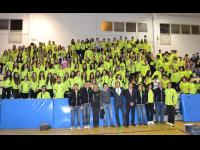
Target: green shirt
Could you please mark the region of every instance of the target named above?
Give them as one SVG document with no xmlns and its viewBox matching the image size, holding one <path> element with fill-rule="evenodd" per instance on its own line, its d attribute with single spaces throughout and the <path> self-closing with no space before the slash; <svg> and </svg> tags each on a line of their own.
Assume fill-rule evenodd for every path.
<svg viewBox="0 0 200 150">
<path fill-rule="evenodd" d="M 50 99 L 51 98 L 49 92 L 45 92 L 45 93 L 40 92 L 39 94 L 38 92 L 37 98 L 40 99 Z"/>
<path fill-rule="evenodd" d="M 54 91 L 55 98 L 64 98 L 64 95 L 66 88 L 64 84 L 65 83 L 59 83 L 61 84 L 56 83 L 53 87 L 53 91 Z"/>
<path fill-rule="evenodd" d="M 165 90 L 165 104 L 168 105 L 176 105 L 178 100 L 178 96 L 176 90 L 172 88 L 168 88 L 166 89 Z"/>
<path fill-rule="evenodd" d="M 189 83 L 191 82 L 187 83 L 190 84 L 188 86 L 190 95 L 191 94 L 196 94 L 196 90 L 197 92 L 196 87 L 194 83 Z"/>
<path fill-rule="evenodd" d="M 149 90 L 148 93 L 148 103 L 153 103 L 154 101 L 154 94 L 152 90 Z"/>
<path fill-rule="evenodd" d="M 21 92 L 24 93 L 29 93 L 30 86 L 30 82 L 28 81 L 22 81 L 21 84 Z"/>
</svg>

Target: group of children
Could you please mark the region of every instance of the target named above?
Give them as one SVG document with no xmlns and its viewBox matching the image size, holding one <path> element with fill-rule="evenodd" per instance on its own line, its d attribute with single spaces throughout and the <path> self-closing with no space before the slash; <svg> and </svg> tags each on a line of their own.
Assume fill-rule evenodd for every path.
<svg viewBox="0 0 200 150">
<path fill-rule="evenodd" d="M 93 38 L 80 41 L 72 39 L 70 45 L 66 48 L 60 45 L 56 45 L 54 41 L 50 41 L 46 44 L 41 42 L 37 46 L 34 42 L 27 46 L 18 46 L 17 48 L 14 44 L 12 49 L 5 50 L 0 57 L 0 73 L 5 73 L 2 83 L 2 99 L 10 99 L 12 95 L 14 99 L 25 98 L 68 98 L 70 94 L 74 89 L 75 84 L 79 86 L 79 88 L 83 87 L 86 81 L 90 81 L 90 87 L 92 90 L 96 84 L 100 90 L 103 88 L 104 83 L 106 83 L 110 89 L 115 88 L 115 83 L 119 82 L 121 87 L 128 89 L 130 81 L 136 87 L 143 85 L 143 91 L 147 90 L 149 84 L 152 84 L 152 89 L 156 90 L 161 82 L 163 89 L 167 89 L 168 82 L 172 84 L 172 88 L 181 93 L 186 94 L 195 94 L 200 92 L 200 83 L 198 79 L 200 75 L 200 67 L 199 54 L 197 53 L 190 58 L 188 54 L 183 57 L 179 56 L 177 51 L 175 50 L 163 52 L 159 50 L 158 54 L 154 57 L 151 46 L 145 38 L 141 40 L 135 40 L 133 36 L 131 39 L 120 37 L 119 39 L 115 38 L 112 40 L 103 38 L 102 41 L 98 38 Z M 43 94 L 47 92 L 50 94 Z"/>
</svg>

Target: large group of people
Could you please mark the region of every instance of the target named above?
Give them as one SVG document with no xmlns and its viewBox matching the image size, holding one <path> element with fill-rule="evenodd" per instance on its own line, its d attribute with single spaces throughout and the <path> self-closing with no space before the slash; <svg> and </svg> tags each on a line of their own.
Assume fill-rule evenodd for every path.
<svg viewBox="0 0 200 150">
<path fill-rule="evenodd" d="M 2 99 L 10 99 L 12 96 L 14 99 L 27 98 L 36 99 L 47 98 L 68 98 L 69 103 L 71 110 L 71 124 L 73 129 L 75 126 L 75 119 L 77 115 L 78 120 L 77 127 L 80 128 L 80 114 L 83 113 L 83 124 L 84 128 L 90 128 L 90 113 L 93 112 L 93 123 L 94 127 L 98 127 L 99 123 L 99 115 L 101 110 L 105 110 L 104 123 L 105 128 L 108 125 L 107 116 L 109 116 L 110 125 L 114 127 L 111 103 L 111 97 L 114 97 L 114 108 L 117 126 L 121 126 L 119 118 L 119 109 L 122 115 L 123 126 L 129 127 L 129 115 L 131 112 L 131 124 L 135 125 L 134 113 L 136 108 L 137 110 L 139 124 L 153 124 L 154 104 L 156 109 L 156 123 L 164 123 L 164 114 L 166 109 L 168 113 L 168 124 L 174 125 L 175 108 L 178 97 L 177 93 L 190 94 L 196 94 L 200 92 L 200 84 L 198 80 L 200 76 L 200 66 L 199 53 L 193 54 L 191 59 L 187 53 L 184 57 L 180 57 L 177 50 L 165 51 L 159 50 L 156 56 L 153 55 L 151 46 L 145 38 L 141 40 L 135 40 L 133 36 L 131 39 L 121 37 L 118 39 L 114 37 L 112 40 L 104 38 L 102 40 L 93 38 L 80 41 L 72 39 L 70 45 L 66 48 L 49 40 L 47 44 L 40 42 L 38 44 L 32 43 L 28 46 L 19 46 L 13 45 L 12 49 L 5 50 L 0 57 L 0 73 L 5 74 L 2 83 Z M 147 116 L 148 122 L 144 121 Z"/>
</svg>

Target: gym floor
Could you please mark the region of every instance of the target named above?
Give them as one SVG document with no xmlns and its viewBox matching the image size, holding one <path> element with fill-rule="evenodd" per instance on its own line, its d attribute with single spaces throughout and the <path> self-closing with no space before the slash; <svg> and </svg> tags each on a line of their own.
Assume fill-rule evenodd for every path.
<svg viewBox="0 0 200 150">
<path fill-rule="evenodd" d="M 191 124 L 180 121 L 176 121 L 174 127 L 171 127 L 166 124 L 158 124 L 146 126 L 142 125 L 143 126 L 137 126 L 135 127 L 131 126 L 128 128 L 123 127 L 119 128 L 115 128 L 109 127 L 105 128 L 101 127 L 99 128 L 83 129 L 77 130 L 79 129 L 72 129 L 74 130 L 66 129 L 52 129 L 44 131 L 39 131 L 39 129 L 20 129 L 4 130 L 0 130 L 0 135 L 188 135 L 188 134 L 185 130 L 185 124 Z M 196 123 L 191 123 L 193 124 L 200 125 L 200 122 Z"/>
</svg>

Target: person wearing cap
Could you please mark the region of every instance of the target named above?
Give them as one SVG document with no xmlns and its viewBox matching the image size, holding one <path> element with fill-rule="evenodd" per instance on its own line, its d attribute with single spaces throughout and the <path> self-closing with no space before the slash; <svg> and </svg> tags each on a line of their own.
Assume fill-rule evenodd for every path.
<svg viewBox="0 0 200 150">
<path fill-rule="evenodd" d="M 46 91 L 46 86 L 43 85 L 41 89 L 41 92 L 38 93 L 37 98 L 38 99 L 50 99 L 51 98 L 50 93 Z"/>
<path fill-rule="evenodd" d="M 75 127 L 75 119 L 77 116 L 77 129 L 80 129 L 80 123 L 81 107 L 82 109 L 81 104 L 81 94 L 79 89 L 79 85 L 77 83 L 75 84 L 74 85 L 73 90 L 70 92 L 69 97 L 69 104 L 71 111 L 71 129 L 74 129 Z"/>
</svg>

